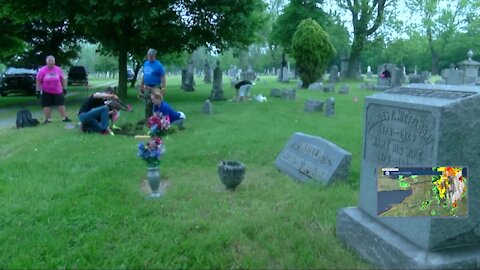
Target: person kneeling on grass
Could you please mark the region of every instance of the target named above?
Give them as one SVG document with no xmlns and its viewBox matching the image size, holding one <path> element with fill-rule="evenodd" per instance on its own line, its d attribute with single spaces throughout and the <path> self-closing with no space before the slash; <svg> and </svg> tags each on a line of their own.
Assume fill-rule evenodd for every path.
<svg viewBox="0 0 480 270">
<path fill-rule="evenodd" d="M 154 106 L 153 107 L 153 113 L 157 115 L 162 115 L 166 116 L 168 115 L 170 119 L 170 123 L 173 124 L 177 125 L 180 130 L 184 129 L 183 123 L 186 118 L 185 114 L 182 112 L 178 112 L 173 109 L 168 103 L 163 100 L 163 96 L 160 88 L 154 88 L 151 93 L 151 98 Z"/>
<path fill-rule="evenodd" d="M 102 92 L 97 92 L 90 96 L 83 104 L 80 108 L 78 113 L 78 117 L 81 123 L 81 127 L 82 131 L 87 132 L 98 132 L 98 133 L 114 135 L 114 133 L 110 130 L 109 125 L 109 114 L 112 113 L 109 108 L 105 103 L 106 100 L 111 99 L 118 99 L 117 95 L 114 94 L 113 88 L 109 87 Z"/>
</svg>

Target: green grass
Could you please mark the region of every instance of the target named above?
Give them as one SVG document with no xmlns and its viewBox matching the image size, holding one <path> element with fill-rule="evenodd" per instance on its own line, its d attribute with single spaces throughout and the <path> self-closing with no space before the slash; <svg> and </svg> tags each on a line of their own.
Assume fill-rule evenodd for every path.
<svg viewBox="0 0 480 270">
<path fill-rule="evenodd" d="M 163 179 L 169 183 L 165 196 L 158 200 L 149 200 L 140 188 L 146 173 L 146 165 L 136 157 L 137 140 L 132 137 L 84 134 L 75 129 L 65 129 L 58 117 L 52 124 L 17 130 L 0 128 L 0 268 L 268 268 L 372 268 L 354 253 L 346 249 L 335 236 L 336 213 L 339 208 L 356 205 L 358 201 L 363 105 L 363 97 L 373 92 L 358 89 L 352 81 L 349 95 L 329 94 L 297 89 L 297 101 L 287 101 L 268 97 L 268 102 L 213 102 L 213 116 L 201 114 L 202 103 L 209 97 L 212 85 L 206 85 L 197 77 L 196 92 L 186 93 L 179 89 L 179 78 L 168 77 L 166 101 L 187 115 L 185 129 L 165 137 L 167 151 L 160 166 Z M 351 172 L 346 182 L 327 187 L 317 184 L 299 184 L 277 170 L 274 165 L 275 159 L 294 132 L 301 132 L 325 138 L 353 153 Z M 218 177 L 217 166 L 221 160 L 243 161 L 247 169 L 244 181 L 234 192 L 226 191 Z M 336 100 L 336 115 L 328 118 L 321 113 L 303 113 L 304 102 L 307 98 L 324 99 L 333 95 Z M 119 124 L 135 122 L 143 117 L 143 106 L 135 97 L 135 90 L 130 88 L 128 101 L 134 105 L 134 113 L 122 112 Z M 295 80 L 287 86 L 276 82 L 271 78 L 263 78 L 252 89 L 253 93 L 267 96 L 273 87 L 287 88 L 296 85 Z M 233 97 L 234 91 L 224 77 L 224 89 L 226 97 Z M 76 115 L 79 103 L 67 106 L 70 116 Z M 359 96 L 359 102 L 353 102 L 353 96 Z"/>
</svg>

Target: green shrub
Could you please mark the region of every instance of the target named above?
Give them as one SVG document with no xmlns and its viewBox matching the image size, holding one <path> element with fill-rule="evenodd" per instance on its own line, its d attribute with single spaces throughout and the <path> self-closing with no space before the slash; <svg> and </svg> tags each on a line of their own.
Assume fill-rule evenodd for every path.
<svg viewBox="0 0 480 270">
<path fill-rule="evenodd" d="M 303 83 L 302 88 L 307 88 L 309 84 L 313 83 L 322 76 L 326 69 L 327 65 L 332 57 L 335 56 L 336 52 L 329 39 L 328 34 L 324 31 L 320 25 L 310 18 L 302 21 L 297 28 L 292 40 L 293 55 L 296 61 L 297 69 L 299 75 Z"/>
</svg>

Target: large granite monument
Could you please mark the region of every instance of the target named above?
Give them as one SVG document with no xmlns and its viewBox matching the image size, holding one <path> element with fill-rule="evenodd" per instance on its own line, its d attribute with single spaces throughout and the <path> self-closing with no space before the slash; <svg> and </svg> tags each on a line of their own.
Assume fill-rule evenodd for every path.
<svg viewBox="0 0 480 270">
<path fill-rule="evenodd" d="M 222 77 L 222 71 L 220 67 L 220 62 L 218 59 L 213 74 L 213 88 L 211 92 L 210 99 L 211 100 L 225 100 L 224 95 Z"/>
<path fill-rule="evenodd" d="M 195 81 L 194 80 L 194 72 L 193 61 L 194 60 L 190 59 L 187 65 L 187 68 L 183 70 L 182 71 L 182 83 L 181 88 L 186 91 L 189 92 L 193 92 L 194 90 Z"/>
<path fill-rule="evenodd" d="M 204 72 L 204 82 L 206 83 L 210 83 L 212 82 L 211 78 L 212 76 L 211 72 L 212 73 L 210 65 L 207 59 L 205 59 Z"/>
<path fill-rule="evenodd" d="M 365 101 L 362 160 L 360 187 L 360 201 L 357 207 L 342 208 L 338 213 L 336 234 L 344 243 L 380 268 L 429 269 L 478 268 L 480 264 L 480 180 L 480 150 L 480 137 L 475 135 L 480 133 L 480 105 L 480 87 L 460 85 L 444 85 L 410 84 L 366 97 Z M 465 166 L 469 167 L 468 194 L 468 218 L 448 217 L 378 217 L 377 205 L 376 169 L 381 167 L 410 166 L 427 166 Z"/>
</svg>

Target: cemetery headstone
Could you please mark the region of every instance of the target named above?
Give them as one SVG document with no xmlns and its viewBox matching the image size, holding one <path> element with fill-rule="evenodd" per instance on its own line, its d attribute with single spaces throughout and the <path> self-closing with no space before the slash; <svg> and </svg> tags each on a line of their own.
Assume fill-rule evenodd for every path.
<svg viewBox="0 0 480 270">
<path fill-rule="evenodd" d="M 243 80 L 247 80 L 252 82 L 255 81 L 256 77 L 257 77 L 256 73 L 255 73 L 250 65 L 249 65 L 248 69 L 240 74 L 240 79 Z"/>
<path fill-rule="evenodd" d="M 371 66 L 368 66 L 367 69 L 367 78 L 370 79 L 372 78 L 372 75 Z"/>
<path fill-rule="evenodd" d="M 308 87 L 309 90 L 314 90 L 323 91 L 323 83 L 321 82 L 315 82 L 311 84 Z"/>
<path fill-rule="evenodd" d="M 442 69 L 441 72 L 441 77 L 445 80 L 447 80 L 449 72 L 450 69 L 444 68 L 446 69 Z"/>
<path fill-rule="evenodd" d="M 270 95 L 272 97 L 282 97 L 282 91 L 279 89 L 274 88 L 274 89 L 271 90 Z"/>
<path fill-rule="evenodd" d="M 202 111 L 203 113 L 208 115 L 212 115 L 213 113 L 212 105 L 209 99 L 207 99 L 204 103 L 202 107 Z"/>
<path fill-rule="evenodd" d="M 287 67 L 283 67 L 282 80 L 283 83 L 288 83 L 289 81 L 289 71 Z"/>
<path fill-rule="evenodd" d="M 278 82 L 282 81 L 282 70 L 281 69 L 277 69 L 277 81 L 280 81 Z"/>
<path fill-rule="evenodd" d="M 193 60 L 190 59 L 187 65 L 186 71 L 185 74 L 184 81 L 181 87 L 184 90 L 188 92 L 190 92 L 194 91 L 194 79 L 193 64 Z M 182 71 L 182 76 L 183 74 L 183 69 Z"/>
<path fill-rule="evenodd" d="M 322 138 L 297 132 L 289 140 L 276 159 L 275 164 L 277 169 L 289 175 L 299 182 L 308 182 L 312 181 L 324 184 L 330 184 L 337 181 L 346 181 L 349 174 L 351 159 L 351 153 L 345 150 L 329 141 Z"/>
<path fill-rule="evenodd" d="M 339 94 L 348 94 L 349 92 L 349 86 L 347 83 L 346 85 L 342 85 L 339 91 Z"/>
<path fill-rule="evenodd" d="M 480 133 L 480 121 L 477 116 L 480 112 L 480 87 L 461 85 L 410 84 L 365 97 L 362 161 L 360 183 L 360 201 L 358 207 L 343 208 L 338 212 L 336 234 L 346 245 L 380 268 L 411 269 L 445 269 L 452 268 L 461 269 L 478 268 L 480 249 L 480 179 L 476 177 L 480 172 L 480 167 L 478 151 L 472 149 L 480 148 L 480 137 L 471 135 Z M 468 167 L 468 199 L 468 217 L 439 218 L 429 211 L 428 215 L 420 217 L 397 217 L 393 218 L 378 216 L 377 199 L 377 172 L 379 168 L 448 166 L 455 165 Z M 468 129 L 446 127 L 470 126 Z M 411 207 L 421 209 L 422 205 L 413 205 Z"/>
<path fill-rule="evenodd" d="M 335 84 L 333 83 L 329 83 L 323 87 L 323 92 L 326 93 L 334 93 L 335 91 Z"/>
<path fill-rule="evenodd" d="M 210 99 L 213 100 L 225 100 L 224 95 L 222 79 L 222 71 L 220 67 L 220 62 L 218 59 L 213 74 L 213 88 L 211 92 Z"/>
<path fill-rule="evenodd" d="M 329 78 L 329 82 L 334 82 L 338 81 L 338 67 L 335 65 L 333 65 L 330 69 Z"/>
<path fill-rule="evenodd" d="M 335 101 L 333 97 L 329 97 L 331 98 L 327 98 L 325 106 L 326 107 L 325 112 L 324 111 L 325 116 L 331 116 L 335 114 Z"/>
<path fill-rule="evenodd" d="M 390 86 L 391 88 L 399 86 L 401 86 L 401 85 L 404 80 L 404 75 L 403 70 L 399 68 L 395 68 L 393 71 Z"/>
<path fill-rule="evenodd" d="M 300 79 L 297 83 L 297 88 L 302 88 L 303 87 L 303 83 Z"/>
<path fill-rule="evenodd" d="M 473 53 L 470 49 L 467 54 L 468 58 L 468 59 L 459 63 L 458 64 L 459 68 L 464 72 L 464 84 L 474 84 L 477 82 L 478 78 L 478 71 L 480 66 L 480 62 L 479 62 L 472 60 Z"/>
<path fill-rule="evenodd" d="M 459 85 L 464 84 L 464 70 L 450 69 L 446 80 L 446 84 L 453 85 Z"/>
<path fill-rule="evenodd" d="M 288 90 L 284 90 L 281 92 L 281 96 L 283 100 L 294 100 L 296 96 L 296 90 L 294 89 L 286 89 Z"/>
<path fill-rule="evenodd" d="M 211 68 L 207 59 L 205 59 L 204 74 L 204 81 L 205 83 L 209 83 L 213 82 L 211 80 L 211 72 L 212 74 Z"/>
<path fill-rule="evenodd" d="M 307 99 L 305 102 L 304 107 L 304 111 L 307 112 L 319 112 L 323 111 L 323 108 L 324 102 L 320 100 Z"/>
</svg>

